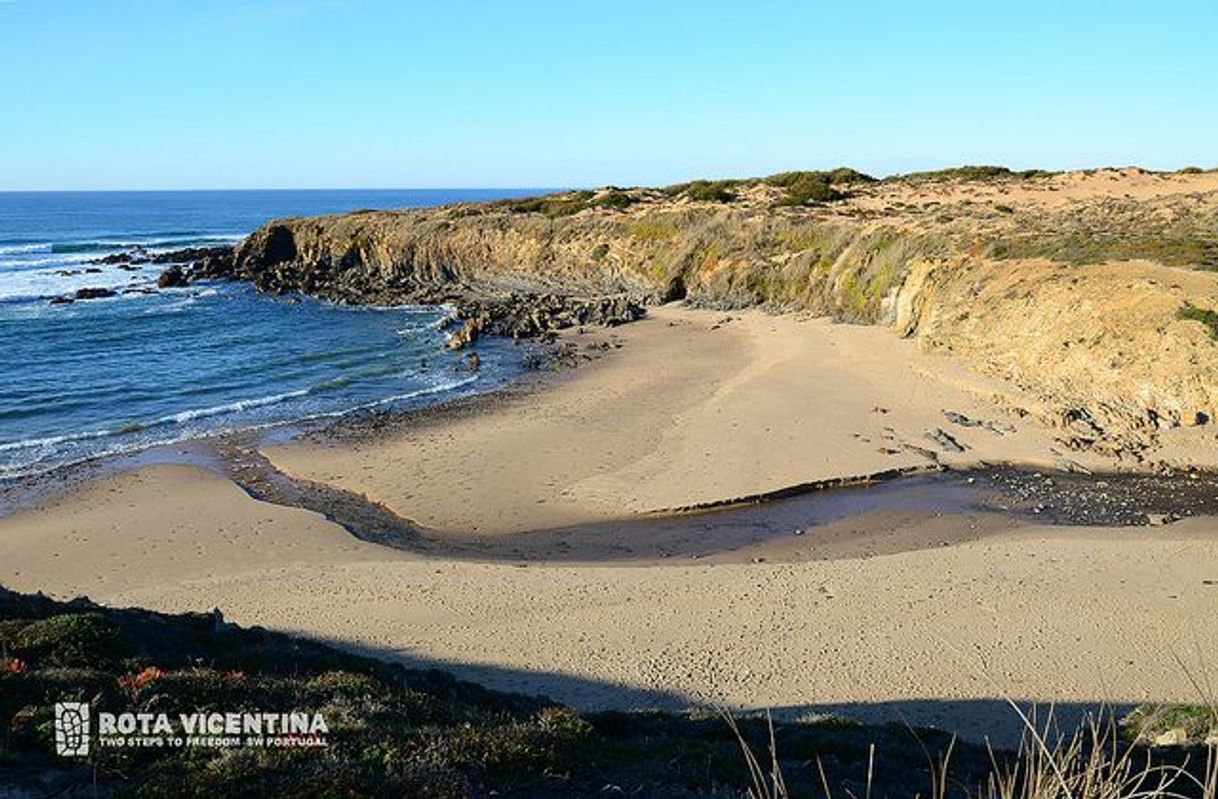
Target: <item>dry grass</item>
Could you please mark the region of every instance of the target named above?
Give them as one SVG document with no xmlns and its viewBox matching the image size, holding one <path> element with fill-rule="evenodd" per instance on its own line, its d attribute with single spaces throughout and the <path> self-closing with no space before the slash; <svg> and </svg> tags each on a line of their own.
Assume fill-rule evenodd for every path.
<svg viewBox="0 0 1218 799">
<path fill-rule="evenodd" d="M 934 799 L 965 797 L 972 799 L 1218 799 L 1218 746 L 1208 746 L 1200 762 L 1187 756 L 1170 758 L 1157 755 L 1161 750 L 1127 743 L 1116 720 L 1110 714 L 1091 719 L 1068 734 L 1061 732 L 1051 711 L 1043 725 L 1011 703 L 1026 730 L 1016 755 L 1003 757 L 991 751 L 991 773 L 985 783 L 973 786 L 957 783 L 950 777 L 952 746 L 938 758 L 926 751 L 928 780 L 923 790 L 911 785 L 909 795 Z M 795 795 L 782 774 L 772 721 L 767 753 L 759 758 L 729 714 L 723 716 L 737 738 L 751 782 L 746 794 L 752 799 L 787 799 Z M 872 745 L 863 797 L 850 791 L 835 790 L 819 757 L 815 760 L 821 784 L 814 786 L 826 798 L 871 799 L 876 750 Z M 808 786 L 797 792 L 806 795 Z"/>
<path fill-rule="evenodd" d="M 1218 701 L 1200 645 L 1196 652 L 1198 666 L 1190 665 L 1178 652 L 1172 655 L 1202 701 L 1196 706 L 1139 707 L 1121 719 L 1103 708 L 1075 727 L 1063 730 L 1050 706 L 1042 722 L 1034 709 L 1026 711 L 1010 697 L 1003 697 L 1024 730 L 1016 753 L 998 753 L 988 745 L 989 773 L 982 781 L 968 784 L 952 778 L 952 760 L 956 739 L 934 756 L 930 747 L 921 745 L 927 764 L 925 787 L 909 785 L 904 795 L 936 799 L 1218 799 Z M 726 713 L 722 714 L 740 745 L 751 782 L 747 795 L 752 799 L 788 799 L 795 794 L 808 795 L 808 785 L 792 792 L 782 774 L 773 723 L 768 717 L 768 765 L 763 766 L 733 718 Z M 862 797 L 847 789 L 835 790 L 818 755 L 815 760 L 820 783 L 815 787 L 825 799 L 871 799 L 875 773 L 876 749 L 871 745 Z M 1157 746 L 1165 729 L 1171 745 Z M 983 667 L 981 676 L 1002 692 Z"/>
</svg>

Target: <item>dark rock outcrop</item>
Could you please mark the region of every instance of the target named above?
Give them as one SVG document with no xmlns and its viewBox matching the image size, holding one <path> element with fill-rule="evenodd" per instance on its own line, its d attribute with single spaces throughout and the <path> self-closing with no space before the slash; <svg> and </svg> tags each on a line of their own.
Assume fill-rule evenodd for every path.
<svg viewBox="0 0 1218 799">
<path fill-rule="evenodd" d="M 159 288 L 171 288 L 184 287 L 190 284 L 186 271 L 180 266 L 175 264 L 164 270 L 159 277 L 157 283 Z"/>
<path fill-rule="evenodd" d="M 115 253 L 94 259 L 90 259 L 85 263 L 105 265 L 132 265 L 148 263 L 150 259 L 146 250 L 144 247 L 137 245 L 130 249 L 122 252 Z"/>
<path fill-rule="evenodd" d="M 490 298 L 468 298 L 458 306 L 458 316 L 476 323 L 476 331 L 519 338 L 541 337 L 559 330 L 580 326 L 614 326 L 634 321 L 645 316 L 645 309 L 639 299 L 623 295 L 609 297 L 583 298 L 551 294 L 534 295 L 513 293 L 506 296 Z"/>
<path fill-rule="evenodd" d="M 472 345 L 477 341 L 481 328 L 480 316 L 465 320 L 456 330 L 449 334 L 446 345 L 449 350 L 459 350 Z"/>
<path fill-rule="evenodd" d="M 155 263 L 170 263 L 158 278 L 158 284 L 161 288 L 184 287 L 199 279 L 224 279 L 234 277 L 233 266 L 233 247 L 213 247 L 211 248 L 193 248 L 159 255 L 154 259 Z"/>
<path fill-rule="evenodd" d="M 404 242 L 399 250 L 372 236 L 358 236 L 350 240 L 332 238 L 324 228 L 307 225 L 312 220 L 283 220 L 268 224 L 241 243 L 234 256 L 233 276 L 252 281 L 260 290 L 270 293 L 301 292 L 340 303 L 361 304 L 449 304 L 456 307 L 456 318 L 463 323 L 450 335 L 449 348 L 460 349 L 473 343 L 480 333 L 523 338 L 543 337 L 573 326 L 623 324 L 644 316 L 646 302 L 657 298 L 638 281 L 602 279 L 564 281 L 561 292 L 551 278 L 522 270 L 498 274 L 497 261 L 504 256 L 485 243 L 470 253 L 439 240 Z"/>
<path fill-rule="evenodd" d="M 85 287 L 78 290 L 72 294 L 54 297 L 49 300 L 49 304 L 54 305 L 66 305 L 78 301 L 109 298 L 118 296 L 118 292 L 112 289 L 101 287 Z"/>
<path fill-rule="evenodd" d="M 233 248 L 229 246 L 216 246 L 214 247 L 198 247 L 186 248 L 163 253 L 159 253 L 151 257 L 151 262 L 157 264 L 183 264 L 200 262 L 210 258 L 224 258 L 232 255 Z"/>
<path fill-rule="evenodd" d="M 74 295 L 74 300 L 87 300 L 108 298 L 117 296 L 117 292 L 114 289 L 94 287 L 85 287 L 77 290 Z"/>
</svg>

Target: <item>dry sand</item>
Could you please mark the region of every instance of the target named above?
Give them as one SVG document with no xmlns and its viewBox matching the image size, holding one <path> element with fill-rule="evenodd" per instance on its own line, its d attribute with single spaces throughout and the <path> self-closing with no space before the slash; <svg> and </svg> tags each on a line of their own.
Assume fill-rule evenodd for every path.
<svg viewBox="0 0 1218 799">
<path fill-rule="evenodd" d="M 1028 180 L 964 181 L 911 181 L 881 184 L 861 191 L 850 203 L 857 207 L 891 215 L 896 204 L 919 205 L 931 202 L 947 205 L 963 202 L 980 203 L 1000 203 L 1024 209 L 1059 209 L 1076 203 L 1102 198 L 1110 200 L 1142 202 L 1158 198 L 1193 195 L 1218 190 L 1218 172 L 1188 173 L 1167 173 L 1151 172 L 1135 167 L 1065 172 L 1050 176 Z"/>
<path fill-rule="evenodd" d="M 958 544 L 821 560 L 791 558 L 791 542 L 776 543 L 765 563 L 668 562 L 664 565 L 528 565 L 425 559 L 359 542 L 314 513 L 256 502 L 222 477 L 197 467 L 159 465 L 105 478 L 43 506 L 0 519 L 0 585 L 166 610 L 221 608 L 235 621 L 297 631 L 414 663 L 436 664 L 493 687 L 543 693 L 581 707 L 675 707 L 704 702 L 800 713 L 836 709 L 869 719 L 894 717 L 1009 740 L 1017 725 L 998 697 L 1074 703 L 1199 700 L 1176 655 L 1199 670 L 1218 661 L 1218 616 L 1212 612 L 1218 585 L 1218 538 L 1214 519 L 1189 520 L 1169 527 L 1119 530 L 1034 528 L 987 516 L 877 515 L 839 521 L 799 538 L 810 550 L 860 528 Z M 942 458 L 1054 459 L 1052 432 L 1006 414 L 990 397 L 1004 392 L 940 357 L 924 356 L 884 331 L 747 313 L 711 330 L 724 315 L 664 309 L 646 322 L 619 331 L 626 346 L 546 390 L 527 394 L 483 415 L 440 417 L 382 440 L 275 448 L 272 457 L 290 471 L 363 491 L 436 528 L 506 533 L 755 492 L 839 473 L 861 473 L 925 460 L 899 443 L 934 448 L 923 433 L 942 426 L 972 449 Z M 1016 434 L 952 426 L 942 416 L 944 409 L 1013 424 Z"/>
<path fill-rule="evenodd" d="M 323 564 L 357 558 L 369 549 L 339 527 L 310 512 L 256 502 L 232 482 L 210 471 L 189 466 L 160 465 L 89 483 L 81 489 L 39 510 L 23 511 L 0 520 L 0 583 L 8 588 L 101 596 L 155 584 L 173 585 L 196 579 L 229 575 L 242 571 L 291 564 Z"/>
<path fill-rule="evenodd" d="M 545 694 L 581 707 L 679 707 L 704 702 L 799 713 L 836 711 L 868 719 L 901 718 L 1010 741 L 1018 726 L 999 696 L 1064 705 L 1196 700 L 1198 694 L 1175 656 L 1199 670 L 1215 662 L 1218 618 L 1212 611 L 1218 575 L 1218 540 L 1213 519 L 1190 520 L 1165 529 L 1107 530 L 1024 528 L 958 545 L 874 557 L 770 564 L 631 566 L 528 566 L 424 560 L 353 541 L 340 529 L 309 513 L 260 504 L 215 475 L 194 468 L 158 466 L 104 480 L 45 509 L 0 520 L 0 582 L 17 589 L 167 610 L 222 608 L 233 621 L 296 631 L 416 664 L 439 665 L 492 687 Z M 956 520 L 930 518 L 922 523 L 944 530 Z"/>
</svg>

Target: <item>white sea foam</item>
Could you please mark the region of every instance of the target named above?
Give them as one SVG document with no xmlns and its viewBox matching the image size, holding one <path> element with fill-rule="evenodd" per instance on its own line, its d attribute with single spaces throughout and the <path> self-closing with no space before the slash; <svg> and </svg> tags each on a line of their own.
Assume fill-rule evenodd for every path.
<svg viewBox="0 0 1218 799">
<path fill-rule="evenodd" d="M 352 408 L 351 410 L 360 410 L 404 401 L 421 397 L 455 390 L 477 381 L 478 377 L 474 375 L 450 383 L 442 384 L 398 395 L 392 396 Z M 342 411 L 345 413 L 350 411 Z"/>
<path fill-rule="evenodd" d="M 33 244 L 7 245 L 0 245 L 0 255 L 13 255 L 30 253 L 51 252 L 52 247 L 52 243 L 35 243 Z"/>
<path fill-rule="evenodd" d="M 193 409 L 162 417 L 152 422 L 149 426 L 154 426 L 170 423 L 180 424 L 189 421 L 252 409 L 280 403 L 286 400 L 305 396 L 310 393 L 310 389 L 304 389 L 256 398 L 242 400 L 205 408 Z"/>
<path fill-rule="evenodd" d="M 80 432 L 56 436 L 22 440 L 0 444 L 0 452 L 6 452 L 27 449 L 47 449 L 67 444 L 139 432 L 152 428 L 174 424 L 180 424 L 199 419 L 271 405 L 293 398 L 307 395 L 310 391 L 306 389 L 233 402 L 205 408 L 192 409 L 158 418 L 146 424 L 134 423 L 116 428 Z"/>
<path fill-rule="evenodd" d="M 63 271 L 76 271 L 76 274 L 60 274 L 61 269 L 40 269 L 11 271 L 0 274 L 0 300 L 6 301 L 47 299 L 58 296 L 71 294 L 82 288 L 103 288 L 119 291 L 126 288 L 152 285 L 151 276 L 156 270 L 142 269 L 131 271 L 106 271 L 95 273 L 74 269 L 68 264 L 63 264 Z"/>
<path fill-rule="evenodd" d="M 0 444 L 0 451 L 14 451 L 24 449 L 38 449 L 55 447 L 62 444 L 101 438 L 107 436 L 114 435 L 116 431 L 108 430 L 98 430 L 33 439 L 28 439 Z"/>
<path fill-rule="evenodd" d="M 351 413 L 437 394 L 456 391 L 477 381 L 478 376 L 469 376 L 458 380 L 438 384 L 350 407 L 295 417 L 290 420 L 275 420 L 212 430 L 194 429 L 184 426 L 186 422 L 272 405 L 312 393 L 312 389 L 288 392 L 200 409 L 194 409 L 163 417 L 143 426 L 136 424 L 115 429 L 89 431 L 0 444 L 0 452 L 26 452 L 28 457 L 6 464 L 0 464 L 0 479 L 9 479 L 34 474 L 58 467 L 75 465 L 96 458 L 125 454 L 152 446 L 164 446 L 200 436 L 210 435 L 234 429 L 255 430 L 264 429 L 290 421 L 299 422 L 338 417 Z M 91 450 L 79 456 L 64 460 L 59 450 L 61 446 L 113 437 L 113 442 L 101 448 Z M 157 436 L 138 436 L 154 428 L 172 429 L 166 426 L 179 426 L 179 433 Z"/>
<path fill-rule="evenodd" d="M 8 258 L 0 259 L 0 268 L 33 268 L 51 265 L 58 265 L 64 268 L 71 268 L 85 262 L 89 256 L 82 254 L 71 254 L 46 257 L 28 258 Z"/>
</svg>

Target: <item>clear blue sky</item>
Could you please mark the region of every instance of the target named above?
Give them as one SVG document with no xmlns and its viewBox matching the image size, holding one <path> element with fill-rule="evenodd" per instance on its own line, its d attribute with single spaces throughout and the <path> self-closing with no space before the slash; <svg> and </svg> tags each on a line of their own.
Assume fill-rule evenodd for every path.
<svg viewBox="0 0 1218 799">
<path fill-rule="evenodd" d="M 844 2 L 562 0 L 419 0 L 0 0 L 0 189 L 105 188 L 558 186 L 667 183 L 699 176 L 738 176 L 846 164 L 878 174 L 973 162 L 1052 168 L 1138 164 L 1153 168 L 1218 164 L 1218 1 Z"/>
</svg>

